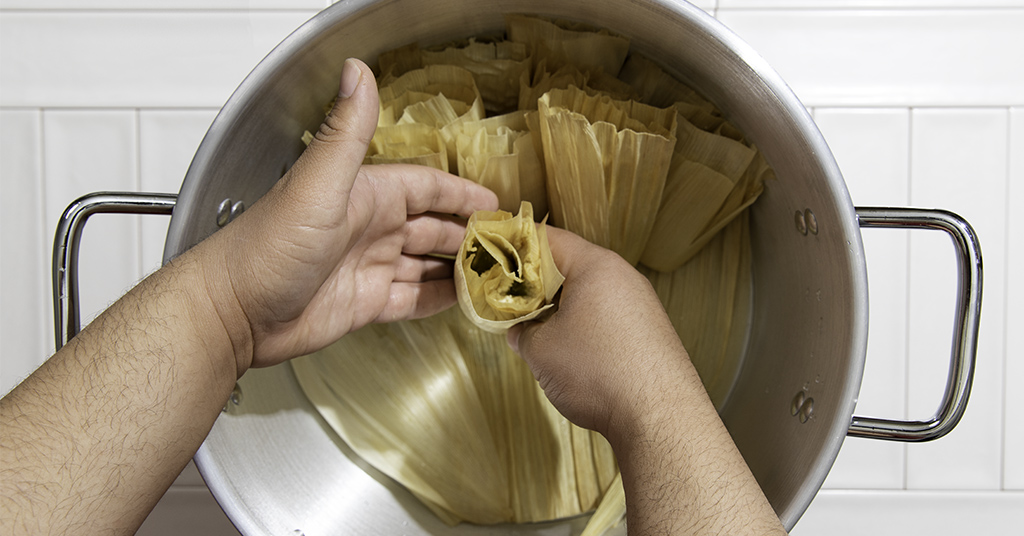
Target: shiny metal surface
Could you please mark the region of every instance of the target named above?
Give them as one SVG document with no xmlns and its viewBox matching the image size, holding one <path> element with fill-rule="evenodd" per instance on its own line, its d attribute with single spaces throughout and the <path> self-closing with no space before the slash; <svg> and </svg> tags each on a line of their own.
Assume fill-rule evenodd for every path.
<svg viewBox="0 0 1024 536">
<path fill-rule="evenodd" d="M 166 244 L 165 259 L 170 259 L 216 230 L 217 204 L 228 198 L 250 205 L 282 175 L 302 151 L 301 134 L 320 125 L 323 105 L 334 95 L 343 60 L 352 55 L 373 63 L 380 52 L 415 41 L 425 45 L 503 29 L 502 13 L 530 13 L 585 21 L 630 36 L 634 50 L 653 58 L 713 101 L 759 146 L 778 175 L 752 210 L 754 253 L 754 301 L 745 363 L 720 413 L 785 526 L 792 527 L 818 491 L 847 433 L 863 371 L 867 321 L 866 275 L 857 219 L 839 170 L 805 108 L 761 57 L 713 18 L 688 3 L 668 1 L 610 1 L 530 0 L 470 1 L 362 0 L 337 3 L 298 29 L 253 70 L 224 107 L 200 147 L 185 180 Z M 367 468 L 343 446 L 301 394 L 288 366 L 248 373 L 240 382 L 245 399 L 222 415 L 195 460 L 226 513 L 244 534 L 442 534 L 575 534 L 581 521 L 505 527 L 444 526 L 394 483 Z M 814 402 L 804 421 L 789 412 L 794 394 L 803 389 Z M 813 214 L 816 234 L 794 230 L 793 213 Z"/>
<path fill-rule="evenodd" d="M 849 427 L 850 436 L 913 442 L 929 441 L 943 436 L 954 428 L 965 411 L 971 388 L 978 340 L 982 294 L 982 258 L 979 240 L 970 224 L 959 216 L 948 211 L 904 208 L 858 207 L 857 212 L 861 228 L 931 229 L 946 232 L 953 241 L 958 278 L 957 298 L 949 370 L 943 398 L 933 417 L 925 421 L 904 421 L 854 416 Z"/>
<path fill-rule="evenodd" d="M 58 224 L 54 239 L 52 276 L 56 347 L 60 348 L 80 331 L 80 312 L 78 296 L 78 252 L 83 228 L 91 215 L 101 213 L 136 214 L 158 214 L 171 215 L 176 203 L 177 196 L 173 194 L 121 192 L 95 192 L 81 197 L 70 204 L 64 211 Z"/>
</svg>

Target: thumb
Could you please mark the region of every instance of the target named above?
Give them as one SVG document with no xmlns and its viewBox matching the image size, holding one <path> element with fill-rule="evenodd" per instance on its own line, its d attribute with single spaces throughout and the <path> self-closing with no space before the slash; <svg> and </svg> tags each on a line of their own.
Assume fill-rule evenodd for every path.
<svg viewBox="0 0 1024 536">
<path fill-rule="evenodd" d="M 326 180 L 331 186 L 341 189 L 343 194 L 347 195 L 362 163 L 376 128 L 379 109 L 379 102 L 375 79 L 369 67 L 359 59 L 349 58 L 345 62 L 342 70 L 336 102 L 300 159 L 295 166 L 305 168 L 312 173 L 299 173 L 293 175 L 311 180 Z"/>
</svg>

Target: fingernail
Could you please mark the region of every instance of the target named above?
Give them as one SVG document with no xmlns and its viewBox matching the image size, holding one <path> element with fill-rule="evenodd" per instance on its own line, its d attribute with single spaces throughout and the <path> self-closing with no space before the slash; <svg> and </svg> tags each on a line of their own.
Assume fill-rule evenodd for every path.
<svg viewBox="0 0 1024 536">
<path fill-rule="evenodd" d="M 339 93 L 342 98 L 348 98 L 353 94 L 361 78 L 361 71 L 355 59 L 350 58 L 345 61 L 342 72 Z"/>
</svg>

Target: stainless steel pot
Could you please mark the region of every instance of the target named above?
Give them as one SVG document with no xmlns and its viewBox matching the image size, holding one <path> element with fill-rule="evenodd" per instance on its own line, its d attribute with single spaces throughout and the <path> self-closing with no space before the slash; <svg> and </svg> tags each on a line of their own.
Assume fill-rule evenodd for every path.
<svg viewBox="0 0 1024 536">
<path fill-rule="evenodd" d="M 689 4 L 674 1 L 468 0 L 356 0 L 334 4 L 294 32 L 259 64 L 224 106 L 198 149 L 179 196 L 156 194 L 93 194 L 73 203 L 63 217 L 55 244 L 55 306 L 59 346 L 78 331 L 75 249 L 84 219 L 94 212 L 173 212 L 164 257 L 169 260 L 217 230 L 265 193 L 302 152 L 300 134 L 320 124 L 323 104 L 333 96 L 343 61 L 352 55 L 373 62 L 380 52 L 414 41 L 429 44 L 502 29 L 504 13 L 531 13 L 583 21 L 630 36 L 633 49 L 656 59 L 711 100 L 758 145 L 778 175 L 752 209 L 754 263 L 752 316 L 743 366 L 720 414 L 785 527 L 792 528 L 817 492 L 847 435 L 920 442 L 946 434 L 962 416 L 970 389 L 980 309 L 981 251 L 971 226 L 950 212 L 907 209 L 855 209 L 829 150 L 802 104 L 761 57 L 713 18 Z M 443 525 L 400 486 L 362 462 L 344 445 L 304 398 L 288 366 L 247 372 L 196 458 L 201 473 L 224 510 L 243 534 L 574 534 L 586 519 L 532 525 L 489 527 Z M 958 305 L 947 389 L 935 416 L 925 421 L 906 422 L 853 417 L 865 360 L 868 309 L 866 271 L 859 226 L 939 228 L 953 237 L 960 272 Z"/>
</svg>

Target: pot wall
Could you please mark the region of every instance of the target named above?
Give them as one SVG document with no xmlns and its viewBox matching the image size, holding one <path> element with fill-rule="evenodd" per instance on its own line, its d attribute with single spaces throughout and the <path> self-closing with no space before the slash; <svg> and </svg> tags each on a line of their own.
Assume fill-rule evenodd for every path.
<svg viewBox="0 0 1024 536">
<path fill-rule="evenodd" d="M 164 258 L 171 258 L 217 229 L 209 217 L 225 197 L 251 205 L 287 168 L 303 149 L 298 137 L 322 122 L 322 103 L 330 99 L 344 58 L 352 55 L 372 60 L 381 52 L 414 41 L 427 45 L 502 29 L 502 13 L 529 12 L 557 18 L 574 18 L 630 36 L 632 49 L 655 59 L 718 105 L 726 116 L 760 147 L 779 179 L 769 183 L 751 215 L 754 250 L 754 307 L 747 359 L 721 415 L 784 524 L 791 528 L 819 489 L 846 433 L 862 373 L 867 323 L 867 294 L 864 263 L 854 211 L 836 164 L 803 106 L 765 62 L 735 36 L 702 11 L 686 4 L 590 2 L 582 13 L 577 2 L 508 1 L 483 3 L 468 1 L 423 2 L 400 0 L 392 2 L 353 2 L 336 5 L 300 28 L 249 75 L 216 119 L 193 160 L 171 222 Z M 239 418 L 226 415 L 217 423 L 197 459 L 209 486 L 244 532 L 269 533 L 292 522 L 294 507 L 323 495 L 342 503 L 363 498 L 338 489 L 337 482 L 359 477 L 344 469 L 354 464 L 338 456 L 321 421 L 303 415 L 311 410 L 287 370 L 268 371 L 259 382 L 244 377 L 240 385 L 266 406 L 238 405 Z M 806 392 L 809 377 L 821 382 L 813 398 L 813 411 L 796 420 L 791 410 L 793 397 Z M 391 500 L 370 501 L 369 519 L 403 520 L 409 505 L 390 507 Z M 817 222 L 812 233 L 799 233 L 792 223 L 795 210 Z M 292 452 L 305 462 L 285 468 L 275 459 L 279 452 Z M 270 468 L 267 475 L 255 475 L 243 469 L 253 464 Z M 467 532 L 469 528 L 438 528 L 441 533 Z M 402 28 L 399 34 L 382 33 L 381 28 Z M 304 493 L 290 487 L 302 482 Z"/>
</svg>

